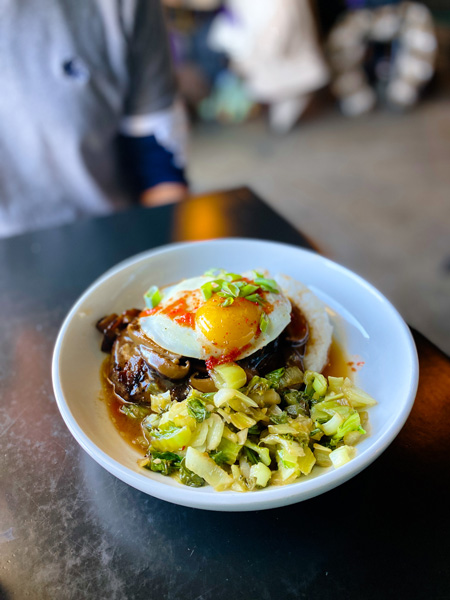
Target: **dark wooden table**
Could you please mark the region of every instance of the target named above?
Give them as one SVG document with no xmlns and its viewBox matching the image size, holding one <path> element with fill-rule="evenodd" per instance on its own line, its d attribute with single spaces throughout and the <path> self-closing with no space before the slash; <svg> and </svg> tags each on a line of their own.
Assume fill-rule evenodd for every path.
<svg viewBox="0 0 450 600">
<path fill-rule="evenodd" d="M 15 600 L 104 599 L 186 600 L 381 599 L 401 598 L 438 600 L 450 598 L 449 498 L 450 444 L 450 360 L 416 332 L 420 363 L 420 385 L 415 405 L 406 425 L 387 451 L 372 465 L 344 485 L 313 499 L 286 508 L 250 513 L 216 513 L 185 508 L 154 499 L 122 483 L 96 464 L 76 443 L 60 417 L 52 391 L 50 364 L 54 342 L 63 318 L 76 299 L 95 278 L 117 262 L 136 253 L 168 242 L 228 236 L 255 237 L 311 247 L 311 243 L 246 188 L 191 199 L 184 204 L 147 210 L 137 208 L 123 214 L 91 220 L 0 241 L 0 327 L 2 347 L 0 357 L 0 598 Z"/>
</svg>

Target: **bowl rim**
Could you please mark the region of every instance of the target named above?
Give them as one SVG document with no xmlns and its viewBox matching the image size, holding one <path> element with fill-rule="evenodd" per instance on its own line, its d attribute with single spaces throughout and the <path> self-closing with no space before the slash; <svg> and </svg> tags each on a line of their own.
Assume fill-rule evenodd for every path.
<svg viewBox="0 0 450 600">
<path fill-rule="evenodd" d="M 93 281 L 74 303 L 62 323 L 54 347 L 52 359 L 52 378 L 54 392 L 58 408 L 67 427 L 79 444 L 97 463 L 115 476 L 135 488 L 157 498 L 188 507 L 221 511 L 240 511 L 269 509 L 302 501 L 326 492 L 350 479 L 372 463 L 393 441 L 404 425 L 413 407 L 418 385 L 419 365 L 417 351 L 411 331 L 393 304 L 374 286 L 355 272 L 314 251 L 283 242 L 241 237 L 237 238 L 218 238 L 207 240 L 172 243 L 138 253 L 119 262 Z M 369 448 L 344 465 L 334 470 L 329 470 L 312 478 L 284 486 L 275 486 L 245 494 L 231 491 L 219 492 L 200 492 L 194 488 L 173 486 L 133 471 L 110 456 L 96 445 L 84 431 L 74 417 L 64 396 L 60 379 L 59 368 L 63 344 L 67 330 L 82 304 L 103 282 L 122 270 L 143 260 L 168 252 L 181 250 L 193 246 L 242 243 L 243 242 L 258 245 L 283 247 L 313 256 L 329 266 L 340 271 L 378 299 L 394 316 L 404 336 L 412 368 L 408 388 L 403 395 L 404 399 L 400 411 L 381 436 L 375 438 Z"/>
</svg>

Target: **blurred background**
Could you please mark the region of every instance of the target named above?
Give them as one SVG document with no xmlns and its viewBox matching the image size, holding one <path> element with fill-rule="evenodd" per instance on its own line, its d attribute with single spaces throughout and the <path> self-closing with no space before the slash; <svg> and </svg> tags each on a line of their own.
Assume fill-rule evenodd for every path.
<svg viewBox="0 0 450 600">
<path fill-rule="evenodd" d="M 164 0 L 180 89 L 189 110 L 192 128 L 189 177 L 193 193 L 247 185 L 315 242 L 321 252 L 367 278 L 391 300 L 411 326 L 416 327 L 443 350 L 450 354 L 450 0 L 428 0 L 423 3 L 368 0 Z"/>
</svg>

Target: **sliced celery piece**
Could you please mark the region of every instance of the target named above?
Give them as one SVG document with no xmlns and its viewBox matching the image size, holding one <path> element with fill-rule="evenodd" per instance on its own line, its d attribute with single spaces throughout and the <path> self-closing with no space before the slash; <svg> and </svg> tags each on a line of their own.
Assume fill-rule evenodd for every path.
<svg viewBox="0 0 450 600">
<path fill-rule="evenodd" d="M 216 462 L 205 453 L 202 453 L 191 447 L 187 447 L 185 464 L 187 468 L 198 476 L 203 478 L 206 482 L 217 490 L 221 491 L 229 487 L 233 482 L 233 478 L 225 471 L 215 463 Z"/>
<path fill-rule="evenodd" d="M 271 463 L 270 453 L 268 448 L 261 447 L 256 444 L 252 443 L 251 441 L 247 440 L 245 443 L 245 447 L 249 448 L 258 454 L 260 461 L 266 465 L 268 467 Z"/>
<path fill-rule="evenodd" d="M 223 388 L 236 389 L 242 388 L 247 382 L 247 377 L 245 371 L 240 366 L 233 362 L 228 363 L 216 366 L 210 373 L 213 380 L 217 388 L 219 389 Z"/>
<path fill-rule="evenodd" d="M 192 437 L 192 433 L 188 426 L 179 427 L 175 426 L 173 422 L 170 422 L 160 427 L 160 430 L 153 430 L 151 433 L 151 445 L 155 450 L 163 452 L 167 451 L 172 452 L 188 445 Z"/>
<path fill-rule="evenodd" d="M 160 292 L 158 287 L 154 285 L 150 287 L 144 295 L 144 298 L 146 306 L 151 309 L 157 306 L 161 300 L 162 296 Z"/>
<path fill-rule="evenodd" d="M 310 448 L 306 447 L 304 450 L 306 455 L 297 459 L 300 470 L 304 475 L 308 475 L 311 471 L 313 467 L 316 462 L 316 458 Z"/>
<path fill-rule="evenodd" d="M 355 448 L 351 446 L 343 445 L 334 450 L 330 453 L 329 457 L 334 467 L 337 468 L 345 464 L 351 460 L 355 456 L 356 452 Z"/>
<path fill-rule="evenodd" d="M 271 477 L 272 473 L 270 469 L 266 465 L 259 461 L 257 464 L 251 466 L 250 471 L 250 476 L 256 480 L 256 485 L 260 487 L 266 487 Z"/>
</svg>

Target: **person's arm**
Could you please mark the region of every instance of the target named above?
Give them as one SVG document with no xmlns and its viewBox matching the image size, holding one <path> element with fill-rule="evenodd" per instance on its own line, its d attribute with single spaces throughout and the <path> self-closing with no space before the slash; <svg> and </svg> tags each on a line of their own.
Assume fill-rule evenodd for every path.
<svg viewBox="0 0 450 600">
<path fill-rule="evenodd" d="M 166 30 L 159 0 L 137 0 L 135 16 L 128 43 L 129 65 L 129 91 L 125 104 L 124 116 L 120 125 L 120 135 L 121 154 L 128 174 L 143 206 L 152 206 L 180 200 L 186 197 L 188 188 L 185 174 L 186 150 L 188 131 L 186 114 L 180 100 L 176 100 L 176 88 Z"/>
<path fill-rule="evenodd" d="M 188 188 L 184 169 L 185 159 L 184 154 L 187 135 L 187 130 L 183 109 L 180 103 L 177 102 L 171 107 L 144 117 L 129 117 L 123 120 L 120 142 L 122 155 L 125 167 L 131 179 L 134 189 L 140 197 L 141 203 L 145 206 L 153 206 L 184 199 L 187 195 Z"/>
<path fill-rule="evenodd" d="M 169 203 L 183 201 L 188 195 L 188 190 L 187 186 L 183 184 L 165 182 L 167 183 L 162 183 L 147 189 L 140 195 L 140 201 L 143 206 L 149 207 L 160 206 Z"/>
</svg>

